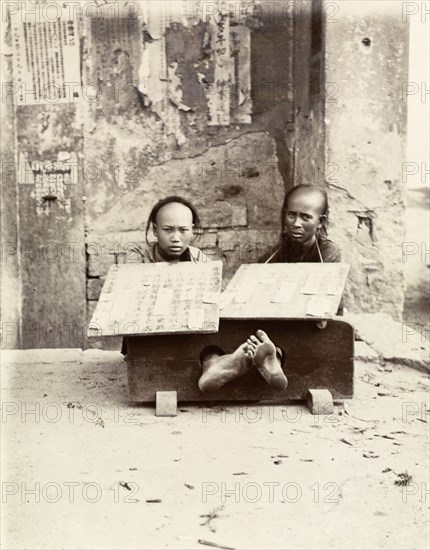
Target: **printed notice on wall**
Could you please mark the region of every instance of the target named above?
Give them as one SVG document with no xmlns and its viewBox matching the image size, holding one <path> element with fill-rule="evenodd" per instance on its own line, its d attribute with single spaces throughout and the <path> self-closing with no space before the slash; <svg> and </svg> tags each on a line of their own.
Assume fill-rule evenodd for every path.
<svg viewBox="0 0 430 550">
<path fill-rule="evenodd" d="M 30 190 L 30 196 L 35 200 L 36 210 L 38 214 L 48 214 L 51 212 L 50 207 L 54 202 L 60 208 L 71 214 L 71 191 L 68 186 L 76 185 L 78 181 L 78 159 L 75 152 L 61 151 L 57 153 L 57 159 L 47 160 L 34 160 L 28 157 L 27 153 L 19 152 L 19 162 L 18 183 L 21 185 L 28 185 Z"/>
<path fill-rule="evenodd" d="M 13 60 L 14 80 L 17 86 L 17 105 L 68 103 L 79 100 L 81 96 L 79 43 L 76 20 L 68 19 L 66 13 L 55 20 L 36 21 L 24 12 L 18 11 L 12 18 Z"/>
</svg>

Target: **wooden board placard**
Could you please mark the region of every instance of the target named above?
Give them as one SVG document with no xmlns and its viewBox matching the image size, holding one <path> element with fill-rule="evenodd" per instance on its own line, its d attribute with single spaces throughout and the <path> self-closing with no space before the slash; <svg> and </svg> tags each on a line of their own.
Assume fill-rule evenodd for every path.
<svg viewBox="0 0 430 550">
<path fill-rule="evenodd" d="M 349 269 L 349 264 L 343 263 L 274 263 L 272 264 L 247 264 L 240 266 L 222 295 L 220 306 L 220 317 L 226 319 L 327 319 L 335 316 L 340 303 Z"/>
<path fill-rule="evenodd" d="M 202 332 L 211 333 L 218 331 L 222 268 L 222 261 L 214 261 L 205 263 L 182 262 L 178 263 L 130 264 L 115 265 L 110 268 L 97 305 L 88 329 L 88 337 L 145 335 L 151 334 L 198 333 Z"/>
</svg>

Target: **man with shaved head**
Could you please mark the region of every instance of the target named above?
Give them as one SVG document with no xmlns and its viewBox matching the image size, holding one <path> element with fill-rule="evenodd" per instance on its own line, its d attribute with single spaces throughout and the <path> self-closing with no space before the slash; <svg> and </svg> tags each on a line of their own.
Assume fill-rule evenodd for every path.
<svg viewBox="0 0 430 550">
<path fill-rule="evenodd" d="M 313 185 L 298 185 L 290 190 L 285 197 L 281 212 L 281 232 L 279 245 L 275 251 L 265 262 L 286 262 L 291 263 L 304 262 L 328 263 L 341 261 L 341 254 L 338 246 L 327 238 L 328 210 L 328 200 L 326 192 L 322 189 Z"/>
</svg>

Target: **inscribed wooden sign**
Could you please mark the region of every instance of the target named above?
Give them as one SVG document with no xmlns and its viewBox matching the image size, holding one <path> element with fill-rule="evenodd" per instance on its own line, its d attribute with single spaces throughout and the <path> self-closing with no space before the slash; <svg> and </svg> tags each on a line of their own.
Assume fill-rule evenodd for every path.
<svg viewBox="0 0 430 550">
<path fill-rule="evenodd" d="M 209 17 L 209 31 L 210 43 L 213 59 L 213 84 L 208 91 L 207 95 L 209 119 L 208 126 L 227 126 L 236 122 L 241 123 L 251 123 L 252 106 L 251 97 L 251 30 L 244 23 L 245 16 L 236 19 L 237 13 L 230 13 L 228 9 L 228 3 L 223 2 L 217 6 L 218 10 Z M 245 14 L 245 5 L 240 13 Z M 236 9 L 240 5 L 236 2 Z"/>
<path fill-rule="evenodd" d="M 326 319 L 336 315 L 341 299 L 349 269 L 349 264 L 343 263 L 274 263 L 272 264 L 247 264 L 240 266 L 222 295 L 220 304 L 221 318 L 236 319 L 303 319 L 313 318 Z"/>
<path fill-rule="evenodd" d="M 88 330 L 88 337 L 184 333 L 217 332 L 219 323 L 219 307 L 222 273 L 222 261 L 203 263 L 181 262 L 180 263 L 126 264 L 112 266 L 109 271 L 90 324 Z"/>
</svg>

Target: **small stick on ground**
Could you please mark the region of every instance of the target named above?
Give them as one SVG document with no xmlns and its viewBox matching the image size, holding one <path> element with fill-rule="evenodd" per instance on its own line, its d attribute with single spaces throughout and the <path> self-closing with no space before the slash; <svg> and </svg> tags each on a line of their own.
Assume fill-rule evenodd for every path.
<svg viewBox="0 0 430 550">
<path fill-rule="evenodd" d="M 217 530 L 211 524 L 211 522 L 215 519 L 222 517 L 217 513 L 222 510 L 223 510 L 224 506 L 221 506 L 217 508 L 207 514 L 200 515 L 199 517 L 208 519 L 199 525 L 204 526 L 206 526 L 206 524 L 213 533 Z"/>
<path fill-rule="evenodd" d="M 198 539 L 198 541 L 200 544 L 208 546 L 225 550 L 236 550 L 232 547 L 230 547 L 222 545 L 208 541 L 206 541 L 202 539 Z"/>
</svg>

